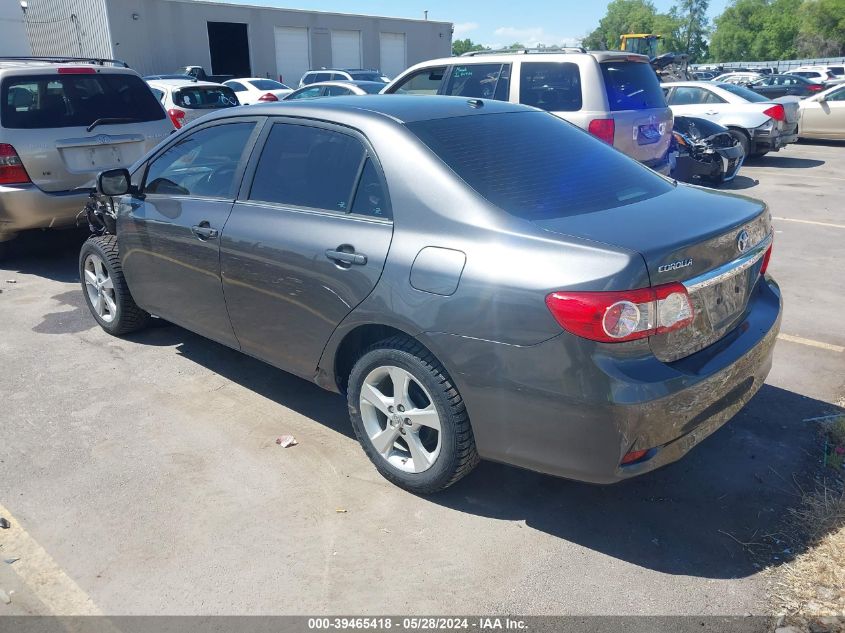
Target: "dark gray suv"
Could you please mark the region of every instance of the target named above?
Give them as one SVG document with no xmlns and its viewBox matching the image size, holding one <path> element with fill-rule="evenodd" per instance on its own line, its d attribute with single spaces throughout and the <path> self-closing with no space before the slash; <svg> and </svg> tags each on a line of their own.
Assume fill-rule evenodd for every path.
<svg viewBox="0 0 845 633">
<path fill-rule="evenodd" d="M 674 184 L 574 126 L 548 113 L 509 103 L 441 97 L 368 96 L 238 108 L 210 115 L 180 131 L 129 170 L 101 173 L 99 190 L 118 199 L 114 233 L 89 239 L 80 253 L 80 271 L 85 297 L 99 325 L 116 336 L 142 328 L 154 314 L 347 396 L 352 425 L 367 454 L 386 479 L 417 493 L 435 492 L 459 480 L 482 458 L 596 483 L 617 482 L 676 460 L 732 417 L 759 390 L 769 370 L 782 307 L 778 287 L 765 273 L 771 249 L 770 213 L 761 201 Z"/>
</svg>

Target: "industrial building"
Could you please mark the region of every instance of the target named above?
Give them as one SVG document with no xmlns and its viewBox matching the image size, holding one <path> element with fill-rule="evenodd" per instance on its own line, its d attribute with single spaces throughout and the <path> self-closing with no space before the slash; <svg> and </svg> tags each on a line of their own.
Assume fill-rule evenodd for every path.
<svg viewBox="0 0 845 633">
<path fill-rule="evenodd" d="M 27 36 L 33 55 L 91 56 L 121 59 L 142 74 L 170 73 L 187 65 L 201 65 L 213 75 L 268 76 L 294 85 L 307 70 L 323 68 L 372 68 L 392 77 L 414 63 L 437 57 L 450 56 L 453 24 L 446 22 L 333 13 L 193 0 L 29 0 L 20 4 Z"/>
</svg>

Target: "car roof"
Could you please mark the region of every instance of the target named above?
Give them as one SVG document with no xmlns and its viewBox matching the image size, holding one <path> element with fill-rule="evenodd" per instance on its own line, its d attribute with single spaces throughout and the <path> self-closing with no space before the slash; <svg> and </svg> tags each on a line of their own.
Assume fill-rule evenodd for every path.
<svg viewBox="0 0 845 633">
<path fill-rule="evenodd" d="M 354 86 L 364 86 L 377 85 L 383 88 L 386 84 L 381 82 L 357 80 L 331 80 L 329 81 L 316 82 L 299 88 L 296 92 L 316 87 L 331 86 L 339 86 L 343 87 Z"/>
<path fill-rule="evenodd" d="M 272 102 L 241 108 L 239 114 L 244 116 L 261 114 L 318 119 L 342 123 L 363 117 L 376 120 L 388 119 L 401 124 L 430 120 L 503 113 L 528 112 L 539 112 L 534 108 L 502 101 L 461 97 L 417 95 L 363 95 L 359 96 L 342 96 L 329 98 Z M 233 110 L 220 110 L 205 116 L 205 120 L 233 116 Z"/>
<path fill-rule="evenodd" d="M 223 84 L 201 81 L 191 81 L 180 79 L 162 79 L 160 80 L 148 80 L 148 84 L 166 88 L 193 87 L 207 87 L 205 86 L 219 87 Z"/>
<path fill-rule="evenodd" d="M 539 62 L 548 61 L 563 61 L 577 58 L 592 57 L 598 62 L 627 60 L 648 63 L 649 59 L 647 56 L 621 51 L 594 50 L 583 52 L 562 52 L 522 53 L 519 49 L 512 52 L 501 52 L 485 53 L 474 55 L 464 55 L 457 57 L 448 57 L 429 60 L 415 65 L 411 68 L 417 68 L 431 66 L 449 66 L 459 64 L 508 63 L 517 59 L 521 61 L 528 60 Z"/>
<path fill-rule="evenodd" d="M 266 81 L 272 81 L 276 83 L 283 83 L 271 78 L 261 77 L 243 77 L 241 78 L 234 78 L 226 80 L 224 84 L 232 81 L 237 82 L 243 82 Z"/>
</svg>

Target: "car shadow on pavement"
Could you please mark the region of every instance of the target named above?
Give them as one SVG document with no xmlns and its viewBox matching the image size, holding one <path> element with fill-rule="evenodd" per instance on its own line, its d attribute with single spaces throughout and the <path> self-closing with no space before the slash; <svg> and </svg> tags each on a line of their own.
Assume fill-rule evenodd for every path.
<svg viewBox="0 0 845 633">
<path fill-rule="evenodd" d="M 470 476 L 445 492 L 428 498 L 433 502 L 463 512 L 512 521 L 624 561 L 667 574 L 724 579 L 750 576 L 769 566 L 776 566 L 801 553 L 806 547 L 778 536 L 789 510 L 800 502 L 798 482 L 817 466 L 822 452 L 816 424 L 803 420 L 837 411 L 835 406 L 767 385 L 733 420 L 680 461 L 650 474 L 613 486 L 596 486 L 564 480 L 498 464 L 482 463 Z"/>
<path fill-rule="evenodd" d="M 752 188 L 758 185 L 760 181 L 741 175 L 737 175 L 734 179 L 720 186 L 720 190 L 727 191 L 732 191 L 748 189 Z"/>
<path fill-rule="evenodd" d="M 33 275 L 61 282 L 73 282 L 79 280 L 78 263 L 80 249 L 85 240 L 91 235 L 89 229 L 80 229 L 45 231 L 35 231 L 24 233 L 8 243 L 8 252 L 0 262 L 0 269 Z"/>
<path fill-rule="evenodd" d="M 746 160 L 749 165 L 764 167 L 788 168 L 795 169 L 805 169 L 819 167 L 825 164 L 825 160 L 810 159 L 784 156 L 766 156 Z"/>
<path fill-rule="evenodd" d="M 209 340 L 162 320 L 156 320 L 152 327 L 125 337 L 142 345 L 175 346 L 179 354 L 225 378 L 347 437 L 354 439 L 354 433 L 348 418 L 345 397 L 325 391 L 311 382 L 278 369 L 240 352 Z"/>
</svg>

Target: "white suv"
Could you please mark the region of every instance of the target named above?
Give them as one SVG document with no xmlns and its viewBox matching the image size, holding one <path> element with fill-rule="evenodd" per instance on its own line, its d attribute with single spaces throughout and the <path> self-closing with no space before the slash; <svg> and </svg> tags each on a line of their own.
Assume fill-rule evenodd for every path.
<svg viewBox="0 0 845 633">
<path fill-rule="evenodd" d="M 385 84 L 389 83 L 390 79 L 377 70 L 367 69 L 327 69 L 322 69 L 309 71 L 304 74 L 299 83 L 299 88 L 305 87 L 314 83 L 332 81 L 363 81 L 380 82 Z"/>
<path fill-rule="evenodd" d="M 517 51 L 493 51 L 428 61 L 411 67 L 391 82 L 382 92 L 386 94 L 421 94 L 459 96 L 482 100 L 489 99 L 525 104 L 545 110 L 582 128 L 660 173 L 669 174 L 669 148 L 672 132 L 673 115 L 666 103 L 657 77 L 646 56 L 620 52 L 599 51 L 530 49 Z"/>
<path fill-rule="evenodd" d="M 88 197 L 89 191 L 98 172 L 113 168 L 128 167 L 170 134 L 173 128 L 164 110 L 139 75 L 123 63 L 114 60 L 66 58 L 0 58 L 0 250 L 22 230 L 73 226 Z"/>
</svg>

